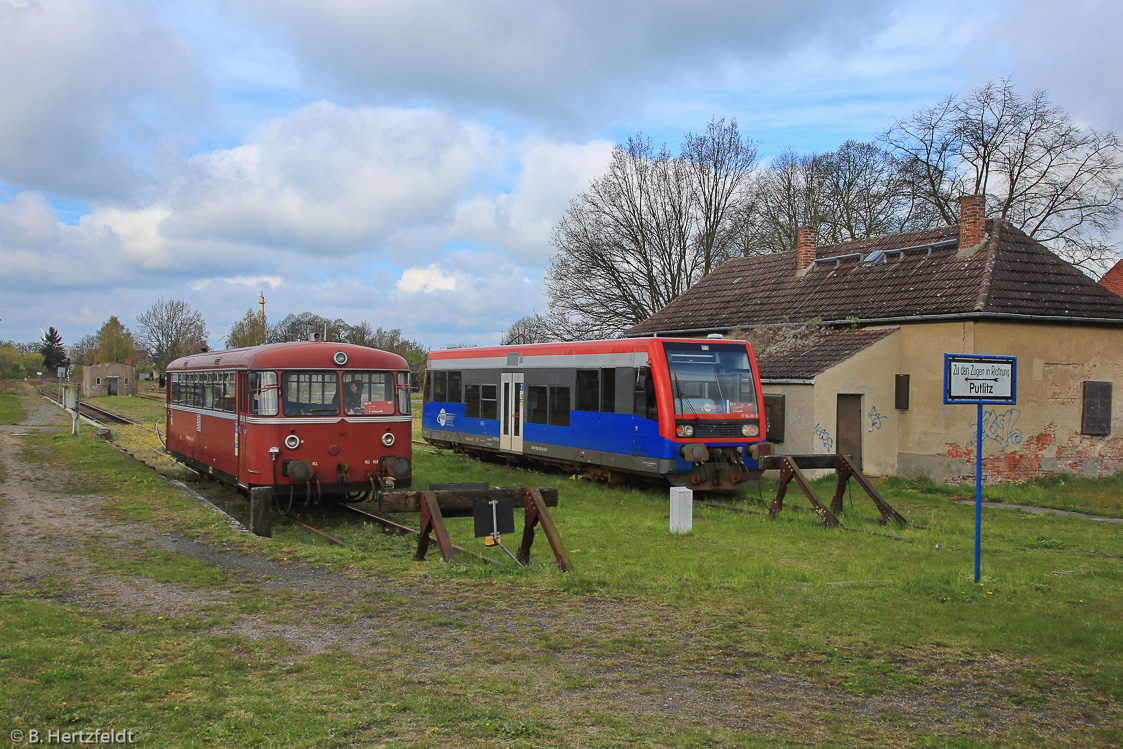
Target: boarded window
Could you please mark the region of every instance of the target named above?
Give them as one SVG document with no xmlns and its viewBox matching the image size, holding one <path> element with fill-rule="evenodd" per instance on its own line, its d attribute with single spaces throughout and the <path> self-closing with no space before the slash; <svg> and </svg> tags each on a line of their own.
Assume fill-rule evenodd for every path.
<svg viewBox="0 0 1123 749">
<path fill-rule="evenodd" d="M 898 410 L 908 410 L 910 399 L 910 374 L 897 374 L 895 377 L 895 408 Z"/>
<path fill-rule="evenodd" d="M 781 394 L 763 394 L 765 425 L 765 436 L 769 442 L 780 443 L 784 442 L 785 436 L 785 404 L 786 396 Z"/>
<path fill-rule="evenodd" d="M 1112 404 L 1112 382 L 1084 381 L 1083 386 L 1083 405 L 1081 433 L 1087 435 L 1109 435 L 1111 430 Z"/>
</svg>

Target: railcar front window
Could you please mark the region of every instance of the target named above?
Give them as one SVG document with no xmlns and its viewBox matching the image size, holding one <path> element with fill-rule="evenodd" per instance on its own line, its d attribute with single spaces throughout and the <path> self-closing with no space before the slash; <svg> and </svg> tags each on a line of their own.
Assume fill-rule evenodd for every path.
<svg viewBox="0 0 1123 749">
<path fill-rule="evenodd" d="M 346 415 L 381 415 L 394 413 L 394 374 L 389 372 L 346 372 L 343 376 L 343 407 Z"/>
<path fill-rule="evenodd" d="M 710 344 L 665 343 L 675 411 L 680 414 L 758 414 L 755 379 L 746 348 L 740 345 L 715 343 Z"/>
<path fill-rule="evenodd" d="M 304 416 L 309 417 L 338 415 L 340 410 L 339 378 L 337 372 L 309 372 L 284 372 L 281 379 L 282 411 L 285 416 Z"/>
<path fill-rule="evenodd" d="M 256 416 L 276 416 L 279 410 L 278 385 L 277 373 L 270 371 L 254 371 L 249 373 L 250 407 L 250 414 Z"/>
</svg>

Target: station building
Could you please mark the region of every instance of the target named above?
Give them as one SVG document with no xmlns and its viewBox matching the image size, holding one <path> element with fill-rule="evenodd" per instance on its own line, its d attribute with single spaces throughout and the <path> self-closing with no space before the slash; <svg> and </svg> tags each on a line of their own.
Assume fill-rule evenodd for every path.
<svg viewBox="0 0 1123 749">
<path fill-rule="evenodd" d="M 817 247 L 813 230 L 801 228 L 797 250 L 766 256 L 730 260 L 625 335 L 755 337 L 763 333 L 791 340 L 760 355 L 769 440 L 779 454 L 840 453 L 852 455 L 869 475 L 927 476 L 943 483 L 975 480 L 977 406 L 943 403 L 945 354 L 1016 356 L 1016 405 L 987 405 L 983 410 L 983 474 L 988 483 L 1066 473 L 1087 478 L 1123 472 L 1123 414 L 1113 407 L 1114 385 L 1123 380 L 1123 297 L 1091 279 L 1008 222 L 985 219 L 982 196 L 962 198 L 960 225 Z"/>
</svg>

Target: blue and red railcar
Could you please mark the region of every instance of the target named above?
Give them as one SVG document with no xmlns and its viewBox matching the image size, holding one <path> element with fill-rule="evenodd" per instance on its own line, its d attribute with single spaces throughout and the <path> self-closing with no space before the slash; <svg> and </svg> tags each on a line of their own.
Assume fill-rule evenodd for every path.
<svg viewBox="0 0 1123 749">
<path fill-rule="evenodd" d="M 334 494 L 353 499 L 373 490 L 408 487 L 412 478 L 411 415 L 408 365 L 396 354 L 355 345 L 315 341 L 282 343 L 197 354 L 176 359 L 167 367 L 167 448 L 174 457 L 193 468 L 244 489 L 265 486 L 291 489 L 299 485 L 316 496 Z"/>
<path fill-rule="evenodd" d="M 618 479 L 628 474 L 665 479 L 673 485 L 702 489 L 735 489 L 758 468 L 756 458 L 767 451 L 759 376 L 753 350 L 747 342 L 730 340 L 646 338 L 449 350 L 429 353 L 422 417 L 422 436 L 430 443 L 466 452 L 498 454 L 510 459 L 546 461 L 593 478 Z"/>
</svg>

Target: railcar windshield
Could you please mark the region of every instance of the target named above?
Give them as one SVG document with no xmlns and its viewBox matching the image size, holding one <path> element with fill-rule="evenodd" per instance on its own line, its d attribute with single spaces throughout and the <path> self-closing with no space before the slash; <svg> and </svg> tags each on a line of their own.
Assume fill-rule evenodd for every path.
<svg viewBox="0 0 1123 749">
<path fill-rule="evenodd" d="M 404 406 L 396 396 L 395 372 L 347 371 L 342 373 L 335 371 L 289 371 L 282 374 L 280 383 L 281 411 L 287 417 L 315 417 L 343 415 L 354 416 L 390 415 L 396 412 L 409 413 L 408 400 L 408 390 L 405 394 L 406 401 Z"/>
<path fill-rule="evenodd" d="M 344 412 L 348 415 L 372 415 L 393 414 L 395 410 L 394 399 L 394 378 L 391 372 L 346 372 L 343 376 L 343 402 Z"/>
<path fill-rule="evenodd" d="M 758 414 L 756 382 L 746 347 L 742 344 L 665 342 L 664 347 L 668 364 L 675 411 L 680 414 Z"/>
<path fill-rule="evenodd" d="M 284 416 L 321 416 L 338 415 L 340 410 L 339 375 L 334 371 L 290 371 L 282 374 L 281 381 L 282 411 Z"/>
</svg>

